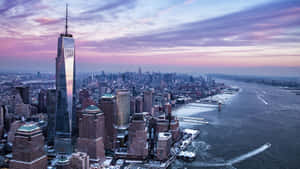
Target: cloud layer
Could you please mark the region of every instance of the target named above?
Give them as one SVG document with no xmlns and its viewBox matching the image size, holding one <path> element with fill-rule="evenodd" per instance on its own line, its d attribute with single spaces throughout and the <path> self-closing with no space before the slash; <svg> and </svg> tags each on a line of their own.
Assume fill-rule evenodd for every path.
<svg viewBox="0 0 300 169">
<path fill-rule="evenodd" d="M 225 10 L 221 11 L 214 1 L 204 2 L 195 0 L 177 1 L 162 1 L 118 0 L 103 2 L 92 0 L 87 3 L 76 1 L 70 2 L 70 31 L 76 39 L 76 51 L 79 63 L 83 65 L 92 63 L 96 67 L 96 63 L 114 64 L 157 65 L 173 66 L 238 67 L 248 66 L 253 67 L 257 66 L 262 67 L 274 66 L 285 67 L 300 67 L 300 51 L 297 47 L 300 43 L 300 0 L 283 0 L 279 1 L 255 0 L 248 4 L 240 4 L 236 5 L 235 1 L 226 1 Z M 16 66 L 14 60 L 18 59 L 45 64 L 55 58 L 57 38 L 60 32 L 63 32 L 64 16 L 64 2 L 56 1 L 32 0 L 19 0 L 15 1 L 5 0 L 0 5 L 0 33 L 0 59 L 5 65 Z M 215 10 L 205 10 L 211 8 Z"/>
</svg>

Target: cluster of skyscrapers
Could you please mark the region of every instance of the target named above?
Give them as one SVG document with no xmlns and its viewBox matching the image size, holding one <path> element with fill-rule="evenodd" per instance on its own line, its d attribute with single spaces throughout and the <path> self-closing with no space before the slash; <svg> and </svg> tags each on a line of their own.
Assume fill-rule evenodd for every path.
<svg viewBox="0 0 300 169">
<path fill-rule="evenodd" d="M 75 83 L 76 79 L 75 70 L 75 43 L 72 34 L 68 34 L 67 16 L 69 11 L 66 11 L 66 29 L 65 33 L 61 34 L 58 40 L 58 44 L 56 62 L 56 89 L 51 89 L 39 96 L 39 102 L 43 102 L 46 94 L 47 97 L 46 102 L 47 106 L 48 118 L 47 143 L 50 147 L 54 146 L 52 166 L 58 168 L 71 168 L 75 166 L 74 161 L 78 156 L 82 157 L 79 168 L 85 167 L 89 168 L 91 163 L 94 168 L 101 165 L 106 159 L 105 152 L 111 152 L 116 159 L 120 158 L 144 160 L 154 154 L 154 145 L 158 138 L 157 159 L 166 161 L 172 141 L 171 135 L 173 134 L 173 141 L 179 138 L 179 130 L 178 121 L 170 116 L 159 117 L 153 116 L 152 91 L 148 89 L 143 92 L 143 97 L 139 96 L 132 102 L 132 96 L 129 90 L 125 89 L 117 89 L 114 94 L 105 94 L 99 98 L 98 105 L 91 100 L 89 96 L 89 91 L 82 89 L 79 94 L 79 104 L 76 104 L 76 90 Z M 16 130 L 13 146 L 13 155 L 10 164 L 10 168 L 14 169 L 21 168 L 47 168 L 47 155 L 44 151 L 44 137 L 41 130 L 36 123 L 31 122 L 27 122 Z M 29 92 L 28 88 L 21 88 L 17 88 L 22 98 L 30 98 L 25 96 Z M 170 126 L 174 127 L 174 121 L 176 130 L 171 130 Z M 170 111 L 169 107 L 165 107 L 167 111 Z M 29 103 L 26 99 L 22 102 Z M 170 131 L 173 133 L 162 133 Z M 149 145 L 151 139 L 151 147 Z M 168 121 L 166 117 L 170 118 Z"/>
<path fill-rule="evenodd" d="M 8 143 L 12 143 L 12 155 L 8 166 L 12 169 L 44 169 L 48 167 L 57 168 L 83 169 L 112 167 L 117 164 L 119 159 L 130 160 L 146 160 L 167 161 L 170 156 L 171 147 L 181 136 L 178 119 L 171 114 L 173 105 L 189 102 L 194 97 L 205 95 L 205 84 L 199 78 L 197 82 L 191 77 L 179 76 L 183 80 L 175 80 L 176 75 L 172 74 L 143 74 L 140 67 L 138 74 L 106 75 L 104 73 L 100 76 L 77 80 L 75 70 L 75 42 L 72 34 L 68 33 L 68 9 L 66 9 L 66 26 L 65 33 L 61 34 L 58 40 L 56 63 L 55 88 L 38 90 L 38 96 L 36 101 L 31 99 L 28 84 L 34 88 L 41 85 L 51 87 L 53 81 L 29 81 L 24 85 L 15 87 L 13 96 L 5 106 L 1 106 L 0 119 L 0 135 L 9 130 L 7 138 Z M 17 113 L 13 116 L 20 120 L 12 120 L 9 112 Z M 38 78 L 42 77 L 39 72 Z"/>
</svg>

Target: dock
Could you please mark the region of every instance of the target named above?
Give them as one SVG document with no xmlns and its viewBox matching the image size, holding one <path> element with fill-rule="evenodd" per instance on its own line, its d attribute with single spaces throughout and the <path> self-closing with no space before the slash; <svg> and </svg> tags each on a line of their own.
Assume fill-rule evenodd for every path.
<svg viewBox="0 0 300 169">
<path fill-rule="evenodd" d="M 160 166 L 154 169 L 165 169 L 167 168 L 175 161 L 177 156 L 179 155 L 181 151 L 185 150 L 191 144 L 193 140 L 199 136 L 200 132 L 199 130 L 188 129 L 184 129 L 183 131 L 183 135 L 185 135 L 179 141 L 175 143 L 173 147 L 171 149 L 171 157 L 165 162 L 160 164 Z M 148 167 L 152 168 L 155 166 L 150 166 Z"/>
</svg>

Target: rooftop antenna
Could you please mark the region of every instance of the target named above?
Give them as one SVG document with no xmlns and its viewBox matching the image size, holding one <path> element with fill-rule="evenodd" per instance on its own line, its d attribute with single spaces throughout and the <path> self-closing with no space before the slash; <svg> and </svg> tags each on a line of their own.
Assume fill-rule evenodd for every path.
<svg viewBox="0 0 300 169">
<path fill-rule="evenodd" d="M 65 23 L 66 21 L 65 30 L 65 35 L 68 35 L 68 29 L 67 31 L 68 27 L 68 4 L 66 4 L 66 18 Z"/>
</svg>

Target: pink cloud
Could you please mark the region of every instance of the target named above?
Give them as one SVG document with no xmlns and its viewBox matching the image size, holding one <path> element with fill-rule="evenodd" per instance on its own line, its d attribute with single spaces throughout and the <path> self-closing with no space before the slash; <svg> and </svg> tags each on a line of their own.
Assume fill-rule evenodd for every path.
<svg viewBox="0 0 300 169">
<path fill-rule="evenodd" d="M 119 64 L 132 65 L 130 64 L 139 65 L 147 65 L 186 66 L 223 66 L 228 67 L 232 66 L 239 67 L 248 66 L 252 67 L 259 66 L 300 66 L 299 62 L 295 62 L 300 55 L 285 55 L 286 59 L 282 60 L 282 56 L 269 54 L 258 54 L 252 57 L 244 57 L 243 55 L 245 51 L 242 51 L 240 57 L 238 51 L 236 51 L 235 56 L 221 52 L 217 53 L 216 52 L 188 53 L 166 54 L 160 54 L 138 53 L 133 54 L 111 53 L 103 53 L 94 51 L 90 51 L 78 51 L 77 54 L 78 62 L 83 63 L 94 65 L 101 64 Z"/>
<path fill-rule="evenodd" d="M 34 37 L 26 39 L 27 38 L 0 38 L 0 44 L 2 44 L 0 50 L 0 54 L 1 52 L 0 58 L 5 59 L 8 57 L 23 58 L 27 58 L 27 59 L 32 61 L 33 63 L 36 59 L 41 60 L 50 56 L 55 56 L 56 50 L 56 40 L 52 39 L 48 39 L 44 37 L 37 38 L 35 37 Z"/>
<path fill-rule="evenodd" d="M 45 25 L 54 24 L 58 23 L 62 21 L 62 19 L 58 19 L 52 18 L 45 17 L 41 18 L 37 18 L 33 20 L 41 25 Z"/>
</svg>

